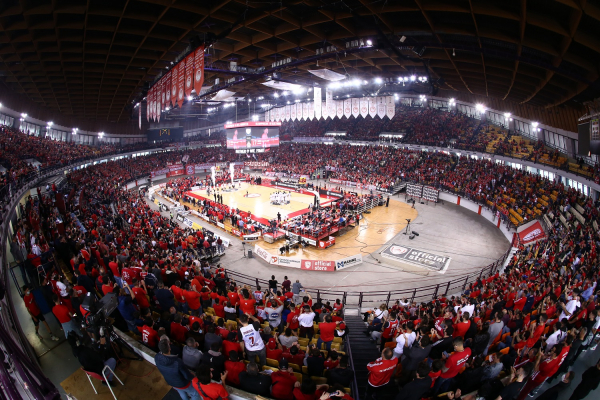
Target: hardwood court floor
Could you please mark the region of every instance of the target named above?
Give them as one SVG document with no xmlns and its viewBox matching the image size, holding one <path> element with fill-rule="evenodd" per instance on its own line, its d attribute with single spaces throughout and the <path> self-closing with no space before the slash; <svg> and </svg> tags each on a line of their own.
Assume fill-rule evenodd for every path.
<svg viewBox="0 0 600 400">
<path fill-rule="evenodd" d="M 291 251 L 287 256 L 315 260 L 336 260 L 361 253 L 365 255 L 372 253 L 391 240 L 406 227 L 406 219 L 416 220 L 418 212 L 408 204 L 397 201 L 390 201 L 389 207 L 381 206 L 373 208 L 370 214 L 365 214 L 360 226 L 353 228 L 348 228 L 336 234 L 336 244 L 328 249 L 319 249 L 312 246 Z M 234 192 L 223 192 L 223 203 L 233 207 L 238 207 L 242 210 L 249 211 L 253 214 L 267 218 L 276 218 L 277 212 L 281 212 L 283 218 L 290 213 L 305 209 L 315 199 L 311 196 L 292 192 L 292 204 L 283 206 L 274 206 L 269 204 L 269 196 L 275 189 L 268 187 L 243 184 L 241 189 Z M 283 239 L 270 244 L 261 239 L 256 243 L 275 255 L 279 255 L 279 249 L 282 245 Z M 203 197 L 208 197 L 204 189 L 191 192 Z M 247 189 L 249 194 L 259 194 L 259 197 L 244 197 Z M 226 219 L 225 226 L 230 229 L 230 222 Z M 321 199 L 322 203 L 329 200 Z M 184 203 L 191 207 L 191 203 Z"/>
<path fill-rule="evenodd" d="M 280 190 L 275 188 L 255 185 L 250 185 L 246 183 L 242 183 L 242 188 L 231 192 L 219 192 L 223 197 L 223 204 L 233 208 L 238 208 L 243 211 L 250 212 L 254 215 L 268 219 L 276 218 L 279 211 L 283 220 L 287 219 L 288 214 L 298 215 L 299 211 L 307 209 L 309 204 L 314 203 L 314 196 L 293 192 L 292 191 L 290 204 L 284 205 L 270 205 L 270 194 Z M 213 192 L 208 197 L 206 189 L 190 191 L 191 193 L 214 201 Z M 324 203 L 325 199 L 321 198 L 321 202 Z M 248 192 L 248 197 L 245 196 Z"/>
<path fill-rule="evenodd" d="M 359 225 L 354 228 L 348 228 L 335 234 L 336 244 L 326 249 L 321 249 L 311 246 L 292 251 L 286 256 L 315 260 L 328 260 L 333 261 L 361 253 L 365 256 L 373 252 L 391 240 L 406 227 L 406 219 L 414 220 L 419 213 L 409 205 L 396 201 L 391 201 L 389 207 L 381 206 L 373 208 L 370 214 L 363 214 L 364 218 Z M 259 245 L 277 256 L 283 241 L 281 240 L 271 244 L 260 240 Z"/>
</svg>

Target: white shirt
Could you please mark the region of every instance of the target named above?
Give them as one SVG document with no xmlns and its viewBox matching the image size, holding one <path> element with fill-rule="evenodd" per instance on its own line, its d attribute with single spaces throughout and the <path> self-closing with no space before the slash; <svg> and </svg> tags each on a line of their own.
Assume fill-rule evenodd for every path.
<svg viewBox="0 0 600 400">
<path fill-rule="evenodd" d="M 474 305 L 467 305 L 463 307 L 462 307 L 461 311 L 464 315 L 465 312 L 468 312 L 469 314 L 469 316 L 473 316 L 474 311 L 475 307 Z"/>
<path fill-rule="evenodd" d="M 240 328 L 240 333 L 244 342 L 245 348 L 248 351 L 260 351 L 265 347 L 259 332 L 255 330 L 253 325 L 249 324 L 250 325 Z"/>
<path fill-rule="evenodd" d="M 405 345 L 405 341 L 409 342 L 408 343 L 408 347 L 411 347 L 414 342 L 416 338 L 416 336 L 415 332 L 411 332 L 410 334 L 400 334 L 396 339 L 397 345 L 395 349 L 394 348 L 394 353 L 402 355 Z M 404 337 L 404 336 L 406 335 L 406 341 Z"/>
<path fill-rule="evenodd" d="M 546 341 L 547 345 L 546 347 L 546 351 L 549 351 L 553 346 L 562 341 L 566 338 L 566 333 L 562 331 L 560 329 L 556 331 L 551 335 L 550 335 Z"/>
<path fill-rule="evenodd" d="M 575 300 L 570 300 L 565 306 L 566 309 L 569 313 L 569 315 L 566 314 L 564 310 L 563 311 L 560 315 L 559 317 L 559 321 L 562 321 L 563 318 L 567 318 L 567 319 L 571 317 L 576 308 L 581 306 L 579 301 Z"/>
<path fill-rule="evenodd" d="M 67 287 L 62 282 L 58 281 L 57 281 L 56 285 L 59 290 L 60 296 L 62 297 L 66 297 L 68 296 Z"/>
<path fill-rule="evenodd" d="M 315 315 L 314 311 L 309 313 L 303 313 L 298 316 L 298 321 L 301 327 L 312 327 Z"/>
</svg>

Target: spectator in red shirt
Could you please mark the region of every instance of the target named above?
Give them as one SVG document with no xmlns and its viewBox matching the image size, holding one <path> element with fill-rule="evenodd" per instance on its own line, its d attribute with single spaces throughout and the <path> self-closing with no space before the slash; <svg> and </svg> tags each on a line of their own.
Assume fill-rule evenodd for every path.
<svg viewBox="0 0 600 400">
<path fill-rule="evenodd" d="M 76 322 L 72 319 L 74 315 L 69 311 L 68 307 L 62 304 L 58 296 L 54 294 L 53 298 L 55 305 L 52 309 L 53 313 L 61 324 L 65 334 L 65 337 L 67 337 L 71 331 L 75 332 L 79 337 L 83 337 Z"/>
<path fill-rule="evenodd" d="M 183 296 L 185 299 L 190 310 L 192 315 L 198 316 L 201 314 L 200 293 L 193 288 L 190 290 L 183 290 Z"/>
<path fill-rule="evenodd" d="M 117 285 L 116 282 L 114 285 L 110 285 L 108 275 L 107 277 L 106 275 L 102 277 L 102 282 L 103 284 L 101 288 L 102 290 L 103 295 L 105 296 L 110 293 L 112 293 L 114 289 Z"/>
<path fill-rule="evenodd" d="M 230 359 L 225 361 L 225 368 L 227 375 L 226 382 L 232 385 L 236 385 L 236 386 L 240 384 L 239 378 L 239 374 L 246 369 L 245 363 L 239 360 L 239 356 L 237 351 L 232 350 L 227 353 Z"/>
<path fill-rule="evenodd" d="M 279 362 L 279 371 L 273 372 L 271 375 L 272 384 L 271 391 L 271 396 L 277 400 L 293 400 L 293 389 L 300 386 L 300 384 L 293 373 L 293 368 L 290 367 L 287 359 L 281 359 Z"/>
<path fill-rule="evenodd" d="M 186 338 L 186 334 L 189 329 L 181 324 L 182 320 L 181 315 L 177 314 L 173 318 L 173 320 L 170 325 L 171 338 L 175 340 L 180 343 L 185 342 Z"/>
<path fill-rule="evenodd" d="M 283 350 L 281 344 L 278 343 L 277 337 L 269 339 L 269 340 L 266 347 L 266 356 L 267 358 L 279 361 L 282 359 Z"/>
<path fill-rule="evenodd" d="M 144 325 L 141 330 L 142 338 L 142 342 L 147 346 L 153 349 L 157 349 L 158 339 L 159 339 L 158 334 L 153 328 L 155 322 L 150 318 L 145 318 Z"/>
<path fill-rule="evenodd" d="M 39 326 L 40 320 L 44 324 L 50 334 L 52 340 L 57 341 L 60 339 L 55 336 L 47 323 L 43 314 L 38 307 L 33 294 L 28 286 L 24 285 L 22 289 L 24 293 L 23 299 L 25 303 L 27 309 L 34 323 L 36 335 L 41 338 L 41 336 L 39 333 Z"/>
<path fill-rule="evenodd" d="M 212 374 L 210 366 L 206 365 L 201 365 L 196 372 L 196 378 L 193 379 L 192 384 L 197 391 L 204 400 L 216 400 L 220 398 L 222 400 L 228 400 L 228 393 L 223 384 L 212 382 Z M 220 377 L 220 382 L 225 382 L 228 374 L 226 370 Z M 218 377 L 214 378 L 218 380 Z"/>
<path fill-rule="evenodd" d="M 394 355 L 392 348 L 385 348 L 382 352 L 381 357 L 367 365 L 368 373 L 368 382 L 366 396 L 369 400 L 373 396 L 377 397 L 377 393 L 380 389 L 388 384 L 395 372 L 399 360 Z"/>
<path fill-rule="evenodd" d="M 335 336 L 335 332 L 337 325 L 341 323 L 340 321 L 336 322 L 332 322 L 332 316 L 328 314 L 325 318 L 325 322 L 320 323 L 319 326 L 320 337 L 318 339 L 317 343 L 317 347 L 320 351 L 321 347 L 321 343 L 325 343 L 327 352 L 331 350 L 331 344 L 333 341 Z"/>
<path fill-rule="evenodd" d="M 471 321 L 469 320 L 470 316 L 468 312 L 464 312 L 461 317 L 461 322 L 456 323 L 453 327 L 454 327 L 454 330 L 453 337 L 457 338 L 458 337 L 464 338 L 465 335 L 469 329 L 471 324 Z"/>
<path fill-rule="evenodd" d="M 225 318 L 225 315 L 224 306 L 219 298 L 215 298 L 215 302 L 213 306 L 214 311 L 216 316 L 221 318 Z"/>
<path fill-rule="evenodd" d="M 433 392 L 435 395 L 446 390 L 451 385 L 452 381 L 451 379 L 457 375 L 468 360 L 471 355 L 471 348 L 464 348 L 464 343 L 462 337 L 458 337 L 453 340 L 454 353 L 448 356 L 444 355 L 443 356 L 446 360 L 445 365 L 440 376 L 436 381 L 434 385 Z"/>
<path fill-rule="evenodd" d="M 144 280 L 138 280 L 135 277 L 132 281 L 134 287 L 132 289 L 133 292 L 138 305 L 141 308 L 149 308 L 150 304 L 148 300 L 147 293 Z"/>
</svg>

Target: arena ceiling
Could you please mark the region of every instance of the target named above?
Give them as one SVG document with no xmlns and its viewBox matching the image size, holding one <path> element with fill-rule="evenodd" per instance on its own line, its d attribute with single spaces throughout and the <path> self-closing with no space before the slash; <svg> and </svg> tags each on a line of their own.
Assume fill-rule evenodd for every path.
<svg viewBox="0 0 600 400">
<path fill-rule="evenodd" d="M 236 75 L 227 71 L 231 61 L 252 70 L 264 67 L 260 74 L 251 73 L 231 90 L 243 95 L 264 91 L 264 86 L 258 85 L 270 71 L 272 62 L 291 57 L 294 63 L 280 69 L 282 80 L 305 83 L 317 80 L 307 69 L 326 68 L 361 79 L 395 77 L 413 74 L 430 76 L 431 90 L 439 88 L 492 97 L 543 107 L 596 97 L 600 60 L 600 3 L 596 0 L 486 0 L 285 0 L 276 2 L 235 0 L 4 0 L 0 3 L 0 78 L 10 89 L 51 110 L 80 119 L 123 122 L 132 118 L 132 103 L 138 101 L 152 81 L 185 53 L 193 36 L 212 44 L 206 56 L 208 84 L 220 76 L 221 82 Z M 346 51 L 346 42 L 373 39 L 374 47 L 357 51 Z M 337 51 L 315 57 L 317 49 L 335 46 Z"/>
</svg>

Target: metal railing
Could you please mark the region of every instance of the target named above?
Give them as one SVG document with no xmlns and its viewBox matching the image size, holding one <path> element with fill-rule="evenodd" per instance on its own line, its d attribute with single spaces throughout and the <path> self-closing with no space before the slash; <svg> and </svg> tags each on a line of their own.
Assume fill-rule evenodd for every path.
<svg viewBox="0 0 600 400">
<path fill-rule="evenodd" d="M 510 253 L 511 247 L 499 259 L 483 268 L 478 272 L 464 275 L 445 282 L 426 286 L 419 285 L 411 288 L 389 291 L 346 291 L 324 290 L 317 288 L 304 287 L 304 291 L 320 301 L 334 301 L 339 298 L 346 307 L 357 308 L 360 312 L 363 307 L 373 308 L 383 303 L 389 306 L 390 302 L 405 298 L 411 301 L 424 302 L 452 294 L 461 293 L 466 289 L 467 285 L 489 277 L 499 272 Z M 254 286 L 268 287 L 268 280 L 262 279 L 235 271 L 226 269 L 227 275 L 238 283 Z"/>
</svg>

